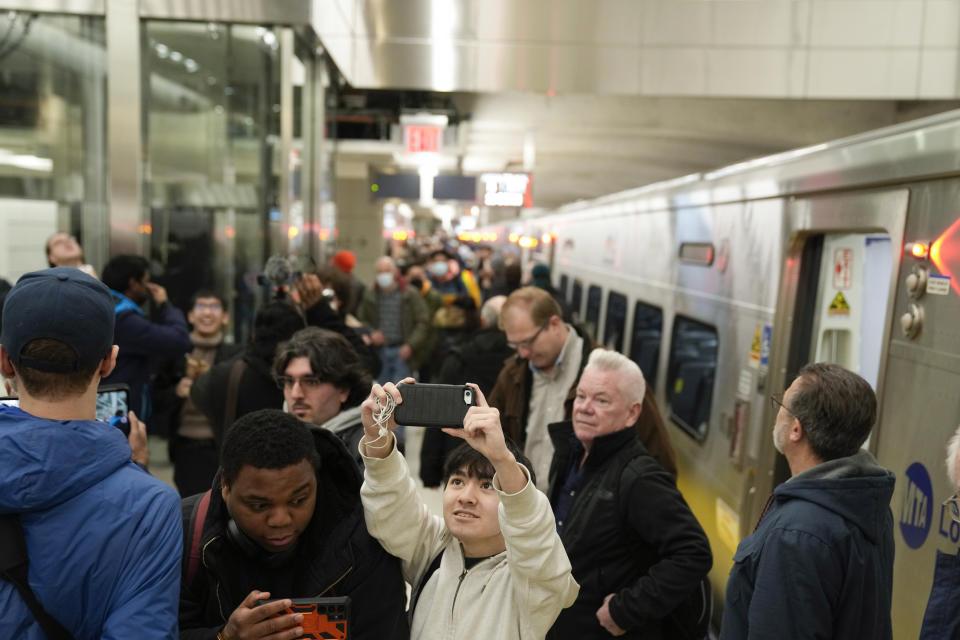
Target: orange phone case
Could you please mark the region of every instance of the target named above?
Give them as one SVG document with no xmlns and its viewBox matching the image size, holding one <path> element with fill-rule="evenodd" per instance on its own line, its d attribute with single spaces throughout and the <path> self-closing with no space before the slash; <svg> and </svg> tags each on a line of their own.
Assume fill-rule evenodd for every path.
<svg viewBox="0 0 960 640">
<path fill-rule="evenodd" d="M 350 597 L 329 597 L 327 598 L 311 598 L 291 599 L 292 605 L 276 615 L 299 613 L 305 615 L 302 623 L 303 633 L 297 639 L 322 640 L 348 640 Z M 272 600 L 259 603 L 264 604 Z"/>
</svg>

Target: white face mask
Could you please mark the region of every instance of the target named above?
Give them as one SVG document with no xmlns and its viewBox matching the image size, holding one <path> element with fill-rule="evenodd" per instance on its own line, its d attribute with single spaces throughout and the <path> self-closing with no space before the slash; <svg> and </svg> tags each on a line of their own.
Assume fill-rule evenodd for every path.
<svg viewBox="0 0 960 640">
<path fill-rule="evenodd" d="M 378 285 L 381 289 L 389 289 L 394 283 L 394 277 L 392 273 L 376 273 L 376 281 Z"/>
<path fill-rule="evenodd" d="M 430 264 L 430 268 L 433 274 L 439 277 L 443 277 L 447 275 L 448 271 L 448 264 L 445 262 L 435 262 Z"/>
</svg>

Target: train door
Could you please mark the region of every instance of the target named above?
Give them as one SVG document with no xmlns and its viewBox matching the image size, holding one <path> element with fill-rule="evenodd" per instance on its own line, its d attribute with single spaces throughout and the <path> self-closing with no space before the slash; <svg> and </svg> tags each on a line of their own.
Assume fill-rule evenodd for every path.
<svg viewBox="0 0 960 640">
<path fill-rule="evenodd" d="M 787 208 L 783 274 L 777 302 L 768 392 L 776 394 L 784 391 L 805 363 L 821 361 L 837 363 L 862 375 L 880 395 L 883 383 L 886 352 L 893 315 L 893 303 L 909 191 L 900 189 L 881 193 L 835 195 L 791 201 Z M 750 490 L 757 499 L 746 501 L 743 527 L 752 527 L 766 496 L 790 475 L 785 458 L 775 451 L 770 437 L 762 446 L 769 455 L 762 455 L 758 477 L 769 478 L 768 486 L 762 479 Z M 769 408 L 766 423 L 772 426 L 776 414 Z M 874 430 L 872 440 L 883 437 Z M 864 445 L 875 451 L 874 441 Z"/>
</svg>

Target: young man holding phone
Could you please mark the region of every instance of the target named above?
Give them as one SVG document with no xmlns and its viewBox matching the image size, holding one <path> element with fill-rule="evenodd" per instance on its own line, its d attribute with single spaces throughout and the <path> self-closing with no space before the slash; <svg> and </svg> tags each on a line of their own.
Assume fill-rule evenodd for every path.
<svg viewBox="0 0 960 640">
<path fill-rule="evenodd" d="M 397 426 L 391 415 L 385 424 L 389 432 L 381 436 L 374 416 L 391 400 L 399 406 L 404 400 L 395 384 L 375 385 L 361 407 L 365 434 L 359 446 L 366 466 L 361 496 L 368 530 L 389 552 L 402 560 L 404 577 L 413 587 L 411 637 L 419 639 L 446 638 L 543 638 L 561 610 L 574 602 L 579 589 L 571 574 L 571 566 L 556 531 L 554 518 L 546 497 L 536 487 L 525 457 L 505 441 L 497 409 L 488 406 L 478 387 L 471 385 L 479 404 L 468 409 L 461 428 L 444 428 L 445 432 L 466 442 L 448 456 L 444 476 L 443 517 L 431 515 L 418 497 L 417 488 L 398 449 L 392 432 Z"/>
</svg>

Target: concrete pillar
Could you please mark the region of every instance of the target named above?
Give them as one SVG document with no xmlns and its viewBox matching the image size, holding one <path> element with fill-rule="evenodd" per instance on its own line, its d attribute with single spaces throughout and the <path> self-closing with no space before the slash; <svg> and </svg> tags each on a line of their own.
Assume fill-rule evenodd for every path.
<svg viewBox="0 0 960 640">
<path fill-rule="evenodd" d="M 374 263 L 379 256 L 383 255 L 384 247 L 382 236 L 382 216 L 379 200 L 372 199 L 365 164 L 360 177 L 357 167 L 344 167 L 344 163 L 338 163 L 336 193 L 338 234 L 336 244 L 337 249 L 349 250 L 355 253 L 357 261 L 353 274 L 368 285 L 373 281 Z"/>
</svg>

